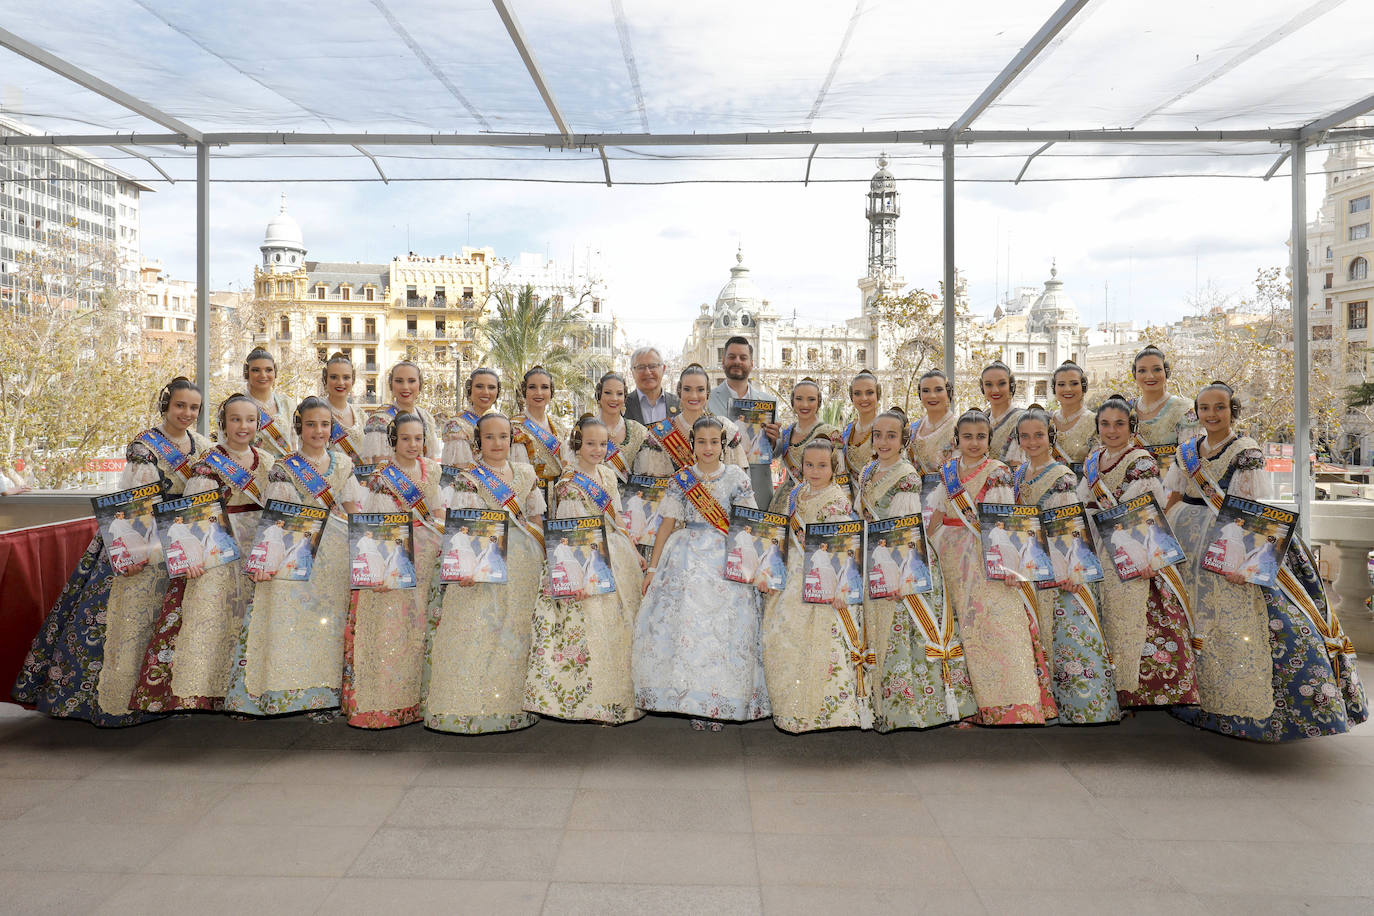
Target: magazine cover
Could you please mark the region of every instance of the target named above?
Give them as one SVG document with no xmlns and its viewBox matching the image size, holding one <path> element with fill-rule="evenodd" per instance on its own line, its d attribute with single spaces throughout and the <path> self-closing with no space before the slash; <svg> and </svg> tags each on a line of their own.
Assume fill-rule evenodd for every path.
<svg viewBox="0 0 1374 916">
<path fill-rule="evenodd" d="M 1120 581 L 1127 581 L 1139 577 L 1146 566 L 1155 570 L 1184 561 L 1185 557 L 1153 495 L 1148 493 L 1110 508 L 1094 513 L 1099 538 L 1109 546 Z"/>
<path fill-rule="evenodd" d="M 169 578 L 185 577 L 189 572 L 201 573 L 240 558 L 240 552 L 220 493 L 217 489 L 194 495 L 165 499 L 154 507 L 154 517 Z"/>
<path fill-rule="evenodd" d="M 546 553 L 549 575 L 546 596 L 557 598 L 579 598 L 612 593 L 617 589 L 609 562 L 609 553 L 603 516 L 557 519 L 544 519 Z"/>
<path fill-rule="evenodd" d="M 115 573 L 124 577 L 135 574 L 151 564 L 161 562 L 161 551 L 152 508 L 160 501 L 170 481 L 161 481 L 95 497 L 91 501 L 101 537 Z"/>
<path fill-rule="evenodd" d="M 845 471 L 843 471 L 834 475 L 834 483 L 843 489 L 849 490 L 850 486 L 851 480 L 850 474 Z"/>
<path fill-rule="evenodd" d="M 350 513 L 349 520 L 350 585 L 354 589 L 403 589 L 416 587 L 417 579 L 414 563 L 414 554 L 410 511 L 389 513 Z"/>
<path fill-rule="evenodd" d="M 1052 581 L 1053 571 L 1045 547 L 1039 521 L 1037 507 L 995 503 L 981 503 L 978 508 L 986 574 L 989 579 L 996 580 L 1040 583 Z"/>
<path fill-rule="evenodd" d="M 371 463 L 367 464 L 359 464 L 354 466 L 353 473 L 356 480 L 360 483 L 365 483 L 370 476 L 380 467 L 380 463 Z"/>
<path fill-rule="evenodd" d="M 728 417 L 737 424 L 741 437 L 741 443 L 750 465 L 769 464 L 772 459 L 772 447 L 763 430 L 764 425 L 774 423 L 776 415 L 776 400 L 771 400 L 734 398 L 731 403 Z"/>
<path fill-rule="evenodd" d="M 862 604 L 864 591 L 862 576 L 864 522 L 855 520 L 807 525 L 805 531 L 803 576 L 803 602 L 829 604 L 840 593 L 849 605 Z"/>
<path fill-rule="evenodd" d="M 922 474 L 921 496 L 922 516 L 923 520 L 927 525 L 931 516 L 938 507 L 943 494 L 942 477 L 938 471 L 933 473 Z"/>
<path fill-rule="evenodd" d="M 243 565 L 244 572 L 250 574 L 263 574 L 274 579 L 290 581 L 308 581 L 311 577 L 320 541 L 330 511 L 323 507 L 312 506 L 286 501 L 270 499 L 261 514 L 253 545 Z"/>
<path fill-rule="evenodd" d="M 1292 538 L 1298 516 L 1292 511 L 1241 498 L 1227 495 L 1208 532 L 1208 546 L 1201 561 L 1202 568 L 1229 578 L 1238 577 L 1247 582 L 1269 588 L 1276 588 L 1278 571 Z"/>
<path fill-rule="evenodd" d="M 651 559 L 656 534 L 662 519 L 659 508 L 664 495 L 672 484 L 674 478 L 640 475 L 631 475 L 622 493 L 622 522 L 640 553 L 647 559 Z"/>
<path fill-rule="evenodd" d="M 454 495 L 453 488 L 455 482 L 466 469 L 453 465 L 442 465 L 438 494 L 438 505 L 452 505 Z"/>
<path fill-rule="evenodd" d="M 782 590 L 786 580 L 787 532 L 788 516 L 739 505 L 732 505 L 730 526 L 726 538 L 726 549 L 724 561 L 724 578 L 731 581 L 754 584 L 763 576 L 772 590 Z"/>
<path fill-rule="evenodd" d="M 440 583 L 472 582 L 477 583 L 505 584 L 508 580 L 507 559 L 508 518 L 505 511 L 486 509 L 448 509 L 446 518 L 440 567 Z"/>
<path fill-rule="evenodd" d="M 1161 478 L 1165 475 L 1177 457 L 1178 444 L 1165 444 L 1163 445 L 1146 446 L 1146 450 L 1150 452 L 1156 461 Z"/>
<path fill-rule="evenodd" d="M 1104 576 L 1091 530 L 1087 523 L 1087 511 L 1082 503 L 1073 504 L 1040 511 L 1040 520 L 1054 575 L 1052 585 L 1058 587 L 1078 585 L 1102 580 Z"/>
<path fill-rule="evenodd" d="M 933 591 L 933 583 L 928 564 L 924 527 L 922 515 L 916 514 L 868 522 L 865 527 L 867 564 L 865 577 L 870 598 L 894 598 L 915 594 L 923 594 Z"/>
</svg>

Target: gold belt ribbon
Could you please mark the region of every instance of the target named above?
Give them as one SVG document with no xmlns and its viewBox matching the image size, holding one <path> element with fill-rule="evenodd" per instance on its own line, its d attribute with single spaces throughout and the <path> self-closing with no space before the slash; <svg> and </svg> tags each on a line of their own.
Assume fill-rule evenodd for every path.
<svg viewBox="0 0 1374 916">
<path fill-rule="evenodd" d="M 862 698 L 867 696 L 864 672 L 865 667 L 871 667 L 877 664 L 876 654 L 868 649 L 866 635 L 855 622 L 849 608 L 835 608 L 841 627 L 841 632 L 848 650 L 850 663 L 855 665 L 857 695 Z"/>
</svg>

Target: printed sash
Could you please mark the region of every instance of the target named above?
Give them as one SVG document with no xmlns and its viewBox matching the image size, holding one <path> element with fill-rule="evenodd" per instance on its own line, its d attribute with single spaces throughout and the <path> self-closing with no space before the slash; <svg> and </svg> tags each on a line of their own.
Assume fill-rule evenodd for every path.
<svg viewBox="0 0 1374 916">
<path fill-rule="evenodd" d="M 150 428 L 138 435 L 137 440 L 148 447 L 161 457 L 171 468 L 185 479 L 189 480 L 190 474 L 190 456 L 177 449 L 161 431 L 155 428 Z M 194 451 L 194 439 L 191 439 L 192 451 Z"/>
<path fill-rule="evenodd" d="M 290 453 L 290 444 L 278 429 L 272 417 L 263 409 L 259 406 L 258 417 L 258 424 L 259 432 L 266 434 L 282 455 Z"/>
<path fill-rule="evenodd" d="M 419 486 L 395 464 L 386 464 L 378 470 L 376 475 L 397 500 L 415 513 L 415 519 L 437 534 L 442 533 L 428 518 L 430 512 Z"/>
<path fill-rule="evenodd" d="M 308 494 L 322 502 L 328 509 L 333 510 L 335 506 L 333 495 L 326 479 L 316 471 L 312 464 L 300 452 L 294 452 L 282 460 L 284 464 Z"/>
<path fill-rule="evenodd" d="M 690 443 L 677 425 L 673 416 L 647 425 L 646 429 L 653 440 L 669 457 L 679 469 L 690 466 L 695 460 Z"/>
<path fill-rule="evenodd" d="M 689 467 L 683 467 L 672 476 L 686 497 L 705 519 L 723 534 L 729 533 L 729 517 L 707 485 L 695 476 Z"/>
<path fill-rule="evenodd" d="M 331 445 L 337 445 L 351 460 L 355 466 L 364 463 L 361 457 L 348 439 L 348 432 L 336 418 L 332 425 L 330 439 Z"/>
<path fill-rule="evenodd" d="M 1201 650 L 1203 643 L 1202 637 L 1197 634 L 1193 609 L 1191 600 L 1178 569 L 1173 564 L 1155 571 L 1165 584 L 1174 594 L 1184 612 L 1189 630 L 1190 643 L 1195 650 Z M 1104 483 L 1100 474 L 1100 459 L 1107 447 L 1101 446 L 1091 453 L 1085 462 L 1084 474 L 1100 508 L 1109 508 L 1118 504 L 1117 500 Z M 1121 460 L 1125 460 L 1129 453 L 1129 449 Z"/>
<path fill-rule="evenodd" d="M 221 446 L 208 451 L 203 458 L 204 463 L 211 467 L 223 480 L 233 488 L 248 495 L 259 507 L 264 506 L 263 498 L 251 472 L 234 461 Z"/>
<path fill-rule="evenodd" d="M 562 479 L 568 481 L 592 500 L 592 501 L 605 516 L 609 524 L 616 530 L 629 537 L 628 531 L 623 527 L 620 519 L 614 509 L 612 497 L 597 481 L 581 471 L 574 471 L 570 474 L 565 474 Z"/>
<path fill-rule="evenodd" d="M 529 450 L 532 464 L 541 482 L 546 482 L 557 479 L 561 470 L 561 444 L 556 435 L 540 426 L 528 417 L 519 416 L 513 426 L 513 437 L 516 442 L 525 446 Z"/>
<path fill-rule="evenodd" d="M 1305 614 L 1321 637 L 1335 674 L 1339 675 L 1339 659 L 1342 654 L 1354 652 L 1353 644 L 1345 634 L 1335 613 L 1329 609 L 1324 614 L 1284 562 L 1280 562 L 1277 575 L 1279 589 L 1287 599 Z M 1203 494 L 1208 506 L 1214 514 L 1220 511 L 1224 501 L 1224 492 L 1201 459 L 1199 445 L 1205 434 L 1185 442 L 1179 447 L 1178 458 Z M 1300 550 L 1306 551 L 1306 544 L 1299 538 L 1295 538 Z"/>
<path fill-rule="evenodd" d="M 518 525 L 539 544 L 541 551 L 545 545 L 543 532 L 528 522 L 524 516 L 514 490 L 492 471 L 479 462 L 463 472 L 468 475 L 486 492 L 491 499 L 507 512 Z"/>
<path fill-rule="evenodd" d="M 625 463 L 621 447 L 608 437 L 606 455 L 604 461 L 612 466 L 618 477 L 623 482 L 628 481 L 630 471 Z"/>
</svg>

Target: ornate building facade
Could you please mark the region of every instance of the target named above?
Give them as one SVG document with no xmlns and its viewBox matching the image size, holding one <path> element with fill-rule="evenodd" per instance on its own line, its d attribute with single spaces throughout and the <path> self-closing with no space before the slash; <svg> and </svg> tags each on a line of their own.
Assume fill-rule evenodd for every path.
<svg viewBox="0 0 1374 916">
<path fill-rule="evenodd" d="M 993 320 L 987 327 L 991 346 L 1000 353 L 1000 359 L 1011 368 L 1017 378 L 1017 390 L 1012 401 L 1022 407 L 1033 402 L 1047 405 L 1052 394 L 1051 378 L 1055 369 L 1067 359 L 1084 365 L 1088 348 L 1088 330 L 1081 325 L 1081 316 L 1075 304 L 1065 291 L 1056 266 L 1051 267 L 1050 276 L 1038 292 L 1032 287 L 1021 287 L 994 311 Z"/>
</svg>

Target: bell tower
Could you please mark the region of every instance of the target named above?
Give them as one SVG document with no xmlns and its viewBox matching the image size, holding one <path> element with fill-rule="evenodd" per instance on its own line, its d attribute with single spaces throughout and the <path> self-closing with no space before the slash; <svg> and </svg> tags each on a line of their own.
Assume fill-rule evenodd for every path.
<svg viewBox="0 0 1374 916">
<path fill-rule="evenodd" d="M 906 284 L 897 274 L 896 251 L 896 222 L 900 214 L 900 203 L 895 178 L 887 169 L 888 159 L 883 153 L 878 160 L 878 169 L 871 178 L 865 213 L 868 223 L 867 268 L 866 275 L 857 282 L 861 291 L 863 311 L 867 312 L 872 301 L 882 293 L 895 294 Z"/>
</svg>

